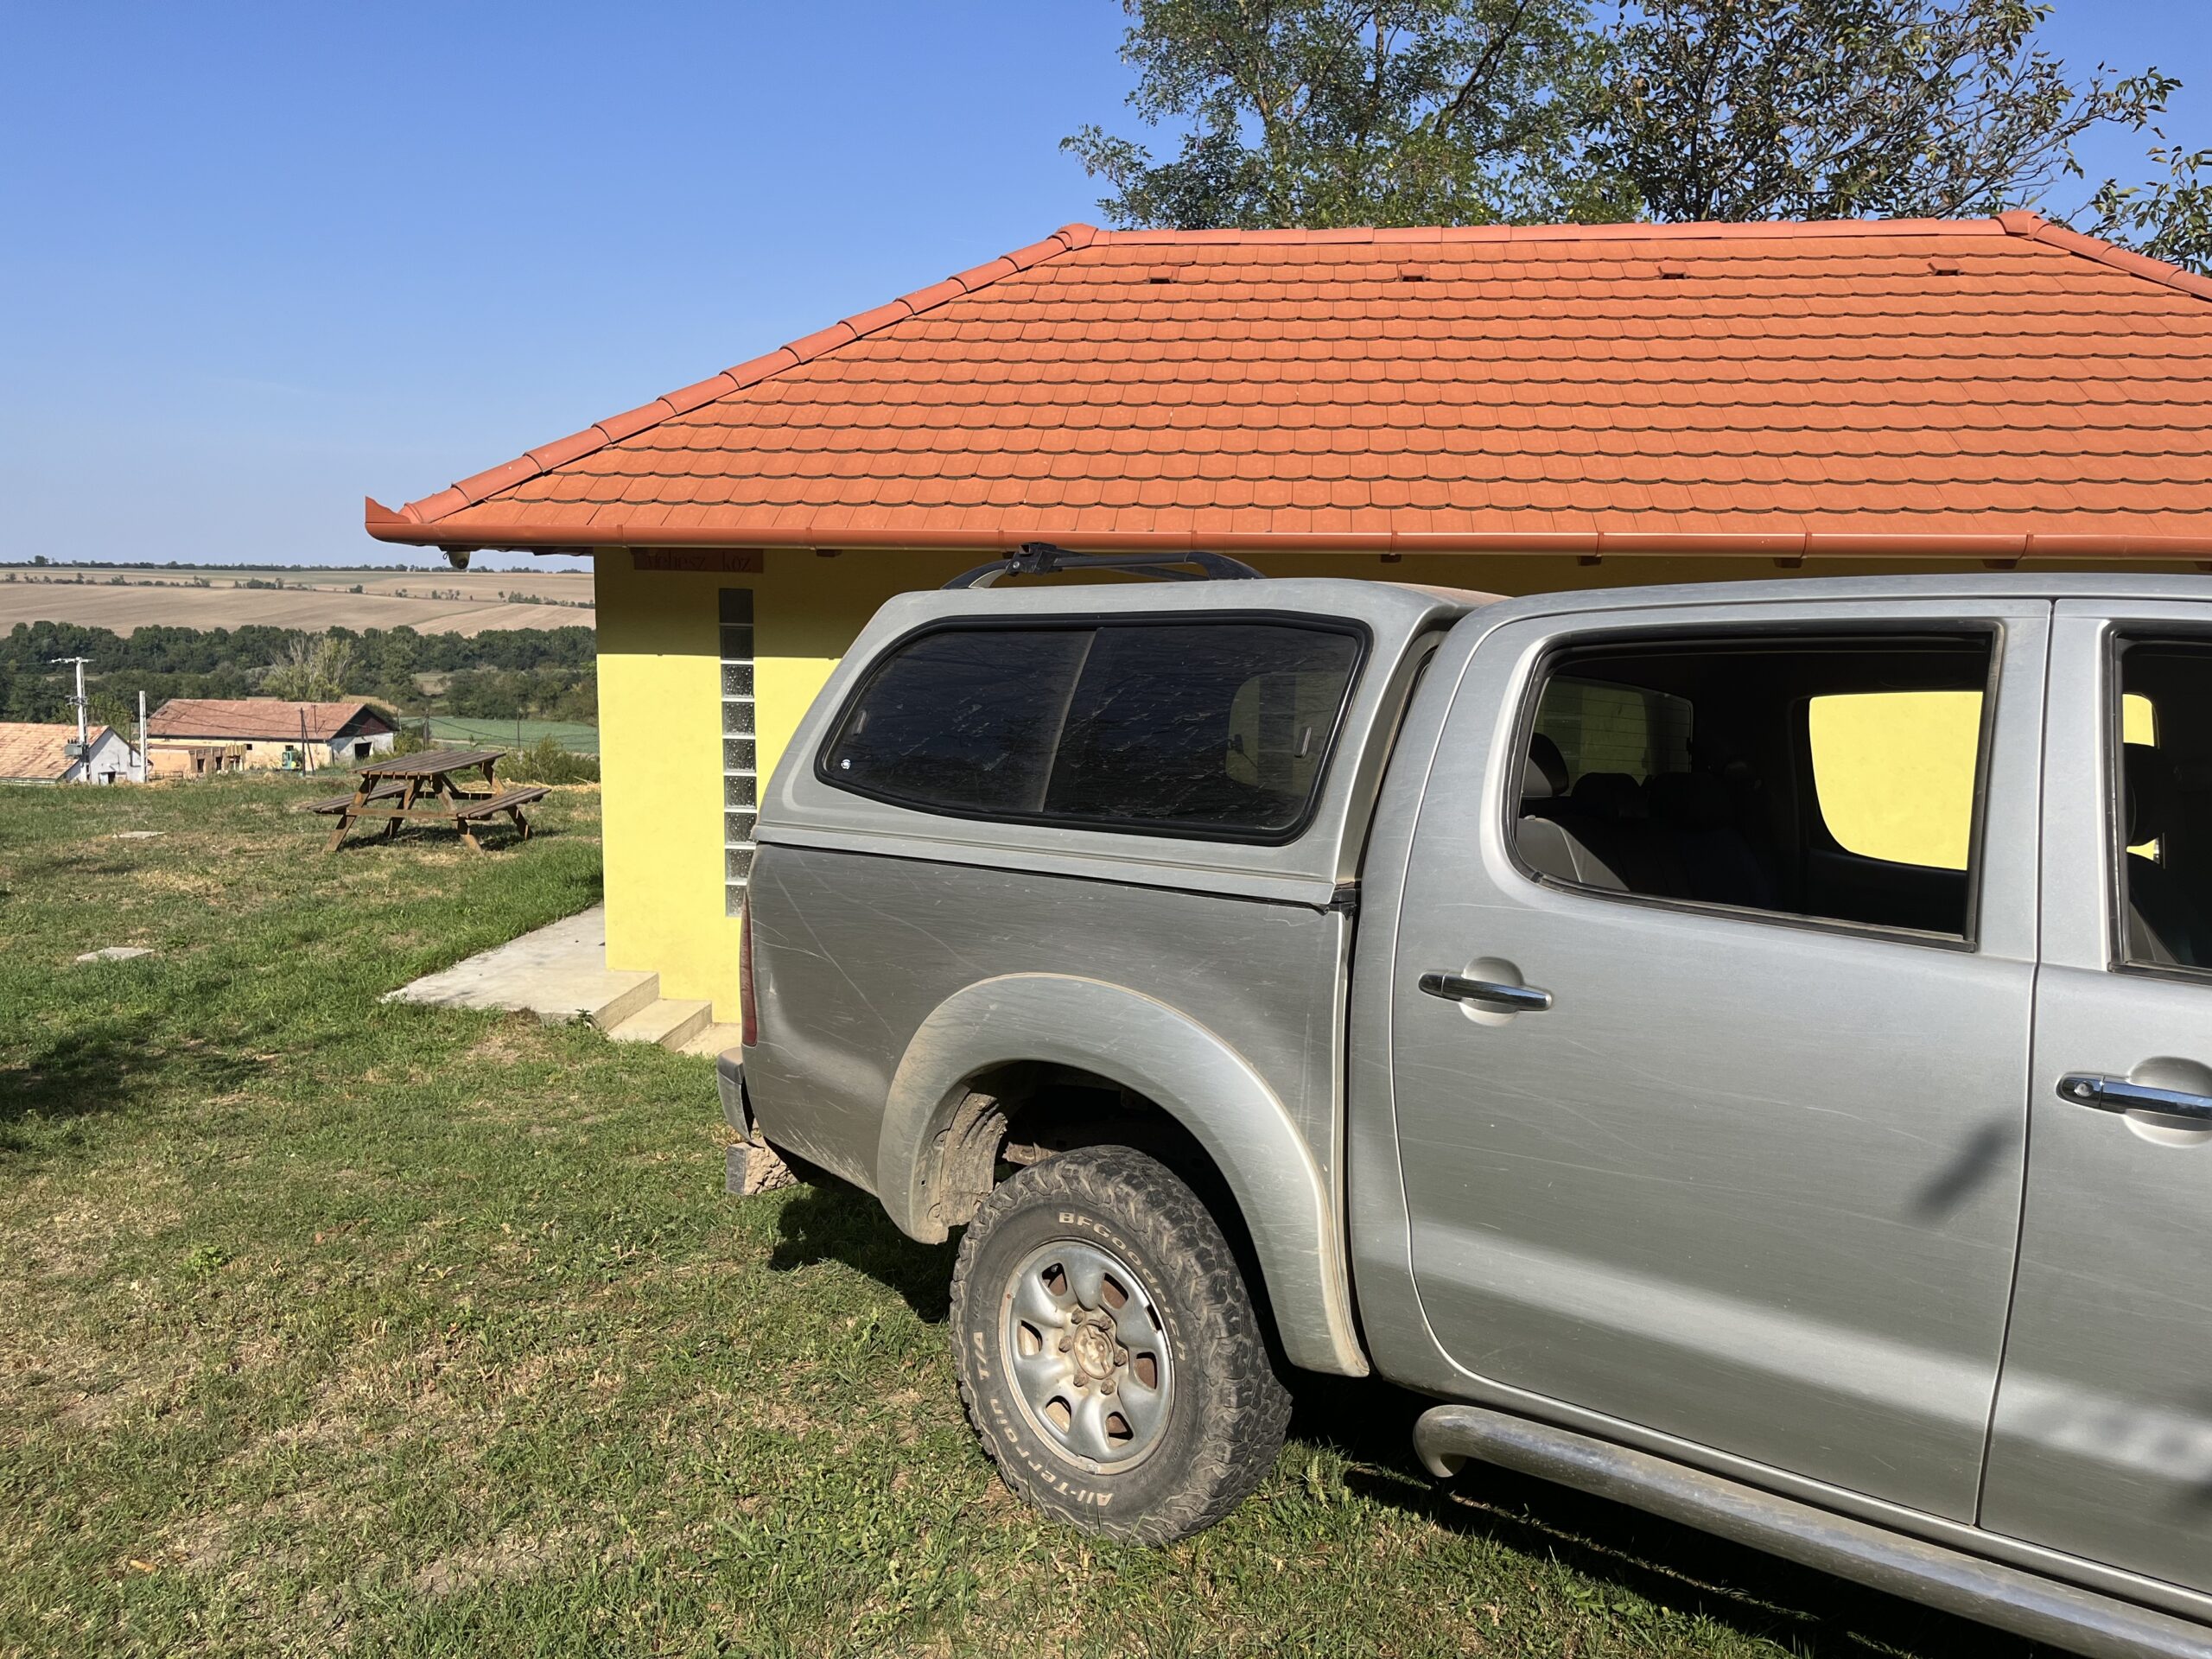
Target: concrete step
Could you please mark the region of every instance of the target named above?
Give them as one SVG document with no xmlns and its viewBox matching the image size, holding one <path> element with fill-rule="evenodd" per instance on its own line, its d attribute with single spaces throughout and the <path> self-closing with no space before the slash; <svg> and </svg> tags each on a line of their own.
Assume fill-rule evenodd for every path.
<svg viewBox="0 0 2212 1659">
<path fill-rule="evenodd" d="M 741 1027 L 735 1024 L 712 1023 L 682 1045 L 682 1052 L 688 1054 L 715 1058 L 728 1050 L 738 1046 L 741 1039 Z"/>
<path fill-rule="evenodd" d="M 614 1040 L 652 1043 L 671 1049 L 677 1049 L 712 1023 L 712 1006 L 709 1001 L 659 999 L 608 1028 L 608 1035 Z"/>
<path fill-rule="evenodd" d="M 659 995 L 658 972 L 601 970 L 590 980 L 575 984 L 575 991 L 584 998 L 587 1016 L 594 1025 L 608 1033 L 658 1001 Z"/>
<path fill-rule="evenodd" d="M 658 978 L 653 971 L 607 969 L 606 962 L 604 907 L 594 906 L 418 980 L 388 995 L 386 1000 L 457 1007 L 531 1010 L 550 1024 L 585 1019 L 607 1030 L 641 1010 L 658 996 Z"/>
</svg>

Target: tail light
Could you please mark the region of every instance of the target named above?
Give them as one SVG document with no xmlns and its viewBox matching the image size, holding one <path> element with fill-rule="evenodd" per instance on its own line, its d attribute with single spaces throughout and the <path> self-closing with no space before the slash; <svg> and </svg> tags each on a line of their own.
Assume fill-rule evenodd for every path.
<svg viewBox="0 0 2212 1659">
<path fill-rule="evenodd" d="M 743 1047 L 750 1048 L 758 1043 L 759 1027 L 753 944 L 753 935 L 751 903 L 749 895 L 741 908 L 739 949 L 741 1038 Z"/>
</svg>

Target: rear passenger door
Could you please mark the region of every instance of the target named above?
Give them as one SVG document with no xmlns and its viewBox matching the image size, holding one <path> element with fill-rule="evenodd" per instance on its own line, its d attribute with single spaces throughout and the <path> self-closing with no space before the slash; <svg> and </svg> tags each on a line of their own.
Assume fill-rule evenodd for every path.
<svg viewBox="0 0 2212 1659">
<path fill-rule="evenodd" d="M 2018 1287 L 1992 1439 L 1982 1523 L 1990 1529 L 2200 1591 L 2212 1591 L 2212 604 L 2153 603 L 2123 612 L 2071 601 L 2061 605 L 2053 644 L 2044 833 L 2044 943 L 2030 1090 L 2031 1134 Z"/>
<path fill-rule="evenodd" d="M 1391 989 L 1395 1108 L 1417 1289 L 1433 1332 L 1479 1396 L 1555 1415 L 1571 1408 L 1941 1515 L 1972 1518 L 2005 1322 L 2018 1211 L 2035 937 L 2034 840 L 2047 603 L 1926 603 L 1712 606 L 1505 624 L 1471 655 L 1442 732 L 1414 834 Z M 1866 755 L 1813 741 L 1821 697 L 1963 694 L 1966 747 L 1944 767 L 1894 741 Z M 1845 893 L 1834 875 L 1839 854 L 1858 860 Z"/>
</svg>

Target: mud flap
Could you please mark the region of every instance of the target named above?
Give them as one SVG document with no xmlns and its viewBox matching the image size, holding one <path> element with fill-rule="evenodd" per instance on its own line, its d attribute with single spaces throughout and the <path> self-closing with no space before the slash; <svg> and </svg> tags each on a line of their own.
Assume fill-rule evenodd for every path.
<svg viewBox="0 0 2212 1659">
<path fill-rule="evenodd" d="M 722 1052 L 716 1059 L 716 1084 L 721 1111 L 729 1128 L 747 1145 L 760 1144 L 761 1140 L 754 1122 L 744 1080 L 741 1048 L 732 1048 Z"/>
</svg>

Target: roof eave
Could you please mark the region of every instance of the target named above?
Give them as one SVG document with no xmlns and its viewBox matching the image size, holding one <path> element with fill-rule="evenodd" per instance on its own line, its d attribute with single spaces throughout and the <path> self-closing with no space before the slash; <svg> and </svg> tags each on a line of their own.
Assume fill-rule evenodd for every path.
<svg viewBox="0 0 2212 1659">
<path fill-rule="evenodd" d="M 1447 532 L 1376 530 L 1321 532 L 1219 531 L 1122 531 L 1045 524 L 995 531 L 939 531 L 881 526 L 830 528 L 804 524 L 740 531 L 709 526 L 536 525 L 523 522 L 457 524 L 406 521 L 372 501 L 365 527 L 372 537 L 389 543 L 469 551 L 491 550 L 568 555 L 602 549 L 643 547 L 998 552 L 1040 540 L 1083 552 L 1211 550 L 1234 553 L 1359 553 L 1615 556 L 1825 557 L 2009 560 L 2033 557 L 2212 561 L 2212 534 L 2121 531 L 1869 532 L 1789 527 L 1709 533 L 1594 531 L 1541 532 L 1482 530 Z"/>
</svg>

